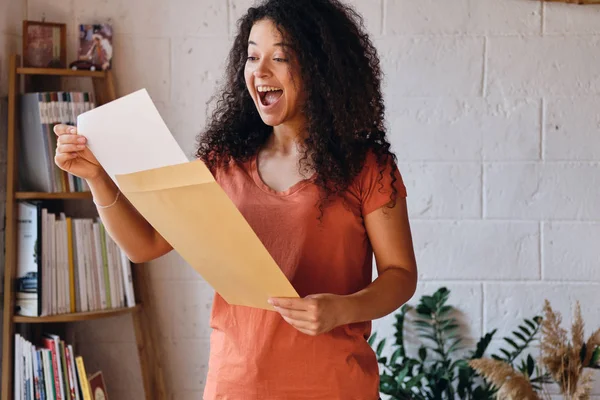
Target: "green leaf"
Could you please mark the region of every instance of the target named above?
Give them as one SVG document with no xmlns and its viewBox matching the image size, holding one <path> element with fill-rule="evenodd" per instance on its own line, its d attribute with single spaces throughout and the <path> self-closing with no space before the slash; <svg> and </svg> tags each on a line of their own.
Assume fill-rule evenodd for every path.
<svg viewBox="0 0 600 400">
<path fill-rule="evenodd" d="M 504 340 L 507 342 L 517 350 L 521 349 L 520 348 L 512 339 L 508 337 L 504 337 Z"/>
<path fill-rule="evenodd" d="M 587 351 L 587 344 L 585 343 L 584 342 L 580 350 L 580 360 L 583 364 L 583 362 L 585 359 Z"/>
<path fill-rule="evenodd" d="M 423 333 L 424 334 L 419 335 L 420 337 L 425 338 L 437 343 L 437 338 L 431 334 L 427 334 Z"/>
<path fill-rule="evenodd" d="M 532 321 L 528 319 L 526 319 L 524 320 L 527 325 L 528 325 L 534 332 L 537 328 L 536 324 Z"/>
<path fill-rule="evenodd" d="M 535 366 L 535 362 L 531 355 L 529 354 L 527 358 L 527 374 L 530 378 L 533 374 Z"/>
<path fill-rule="evenodd" d="M 519 329 L 521 329 L 521 330 L 524 334 L 528 336 L 532 336 L 532 332 L 525 327 L 526 326 L 520 325 L 519 324 Z"/>
<path fill-rule="evenodd" d="M 390 359 L 390 364 L 395 365 L 397 361 L 398 357 L 399 357 L 402 355 L 403 351 L 402 349 L 396 349 L 393 353 Z"/>
<path fill-rule="evenodd" d="M 406 384 L 407 387 L 412 387 L 417 385 L 423 378 L 423 374 L 418 374 L 418 375 L 410 379 Z"/>
<path fill-rule="evenodd" d="M 418 351 L 419 357 L 422 360 L 420 361 L 425 361 L 427 356 L 427 349 L 425 346 L 421 346 Z"/>
<path fill-rule="evenodd" d="M 512 331 L 513 335 L 522 340 L 523 342 L 527 342 L 527 339 L 522 334 L 517 331 Z"/>
<path fill-rule="evenodd" d="M 400 373 L 396 376 L 395 381 L 398 385 L 402 385 L 404 381 L 410 370 L 408 366 L 406 366 L 399 372 Z"/>
<path fill-rule="evenodd" d="M 422 317 L 426 318 L 431 319 L 432 313 L 433 313 L 432 309 L 422 304 L 419 304 L 416 309 L 417 314 Z"/>
<path fill-rule="evenodd" d="M 600 346 L 598 346 L 594 351 L 592 357 L 590 361 L 590 366 L 596 366 L 600 360 Z"/>
<path fill-rule="evenodd" d="M 448 353 L 452 353 L 456 351 L 461 349 L 460 344 L 462 343 L 462 339 L 461 338 L 457 338 L 450 346 L 447 351 Z"/>
<path fill-rule="evenodd" d="M 382 339 L 379 343 L 377 347 L 376 353 L 378 357 L 380 357 L 383 350 L 385 346 L 386 340 L 387 339 Z"/>
<path fill-rule="evenodd" d="M 454 310 L 454 307 L 450 305 L 444 305 L 439 309 L 437 314 L 441 316 L 445 316 L 446 315 Z"/>
<path fill-rule="evenodd" d="M 436 298 L 441 302 L 439 303 L 445 303 L 449 297 L 450 293 L 450 291 L 445 287 L 443 287 L 437 290 L 435 294 Z"/>
<path fill-rule="evenodd" d="M 528 368 L 525 360 L 522 360 L 518 367 L 519 372 L 524 375 L 526 376 L 527 374 L 527 370 Z"/>
<path fill-rule="evenodd" d="M 413 310 L 415 308 L 409 304 L 405 303 L 401 308 L 401 312 L 405 314 L 408 312 Z"/>
<path fill-rule="evenodd" d="M 443 357 L 444 355 L 444 354 L 441 349 L 437 348 L 431 350 Z"/>
<path fill-rule="evenodd" d="M 436 308 L 436 303 L 433 297 L 429 296 L 423 296 L 421 299 L 421 304 L 418 306 L 423 306 L 420 308 L 429 310 L 429 313 L 432 313 Z"/>
<path fill-rule="evenodd" d="M 429 329 L 432 329 L 432 325 L 430 322 L 422 320 L 415 320 L 414 323 L 416 326 Z"/>
<path fill-rule="evenodd" d="M 506 359 L 510 359 L 511 357 L 511 352 L 510 354 L 507 350 L 503 349 L 500 349 L 500 350 L 506 357 Z"/>
<path fill-rule="evenodd" d="M 395 387 L 396 387 L 396 383 L 395 378 L 385 372 L 380 376 L 381 386 L 387 386 L 389 390 Z"/>
<path fill-rule="evenodd" d="M 370 336 L 368 340 L 368 343 L 372 348 L 373 346 L 377 336 L 377 334 L 376 332 L 374 333 Z"/>
<path fill-rule="evenodd" d="M 543 317 L 539 316 L 535 316 L 534 318 L 533 316 L 533 321 L 538 325 L 540 325 L 542 323 L 543 319 Z"/>
<path fill-rule="evenodd" d="M 442 331 L 445 332 L 449 332 L 455 330 L 459 328 L 459 325 L 456 323 L 451 323 L 441 328 Z"/>
<path fill-rule="evenodd" d="M 493 337 L 497 331 L 495 328 L 494 330 L 488 333 L 480 339 L 476 346 L 476 349 L 474 353 L 471 358 L 471 359 L 475 359 L 482 358 L 490 343 L 493 338 Z"/>
</svg>

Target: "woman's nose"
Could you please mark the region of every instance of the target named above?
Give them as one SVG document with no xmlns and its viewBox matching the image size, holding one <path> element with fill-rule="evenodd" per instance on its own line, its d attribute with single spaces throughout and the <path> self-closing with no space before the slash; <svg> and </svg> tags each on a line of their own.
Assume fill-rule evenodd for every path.
<svg viewBox="0 0 600 400">
<path fill-rule="evenodd" d="M 253 74 L 257 78 L 263 78 L 269 75 L 269 71 L 267 67 L 263 61 L 261 60 L 256 67 L 256 68 Z"/>
</svg>

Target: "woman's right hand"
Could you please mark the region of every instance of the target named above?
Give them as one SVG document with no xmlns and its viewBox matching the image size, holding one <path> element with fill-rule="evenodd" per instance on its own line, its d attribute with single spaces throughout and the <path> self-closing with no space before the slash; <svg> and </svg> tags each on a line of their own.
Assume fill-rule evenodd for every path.
<svg viewBox="0 0 600 400">
<path fill-rule="evenodd" d="M 62 124 L 54 126 L 54 132 L 57 136 L 57 145 L 55 157 L 55 162 L 58 167 L 71 174 L 87 180 L 92 180 L 100 176 L 104 171 L 101 165 L 86 145 L 87 140 L 83 135 L 78 135 L 75 127 Z"/>
</svg>

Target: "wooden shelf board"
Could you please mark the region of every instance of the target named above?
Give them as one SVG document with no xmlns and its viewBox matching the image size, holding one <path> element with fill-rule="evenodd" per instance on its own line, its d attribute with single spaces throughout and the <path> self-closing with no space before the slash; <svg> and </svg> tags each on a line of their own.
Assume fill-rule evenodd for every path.
<svg viewBox="0 0 600 400">
<path fill-rule="evenodd" d="M 28 317 L 16 315 L 12 318 L 15 323 L 46 323 L 69 322 L 81 321 L 105 318 L 131 313 L 137 312 L 142 308 L 139 304 L 133 307 L 89 312 L 69 314 L 61 314 L 43 317 Z"/>
<path fill-rule="evenodd" d="M 17 69 L 17 74 L 24 75 L 50 75 L 68 77 L 84 77 L 101 78 L 105 78 L 106 74 L 105 71 L 72 70 L 65 68 L 27 68 L 21 67 Z"/>
<path fill-rule="evenodd" d="M 74 199 L 92 199 L 92 194 L 88 191 L 84 192 L 69 192 L 57 193 L 35 192 L 15 192 L 15 198 L 21 200 L 40 200 L 61 199 L 65 200 Z"/>
</svg>

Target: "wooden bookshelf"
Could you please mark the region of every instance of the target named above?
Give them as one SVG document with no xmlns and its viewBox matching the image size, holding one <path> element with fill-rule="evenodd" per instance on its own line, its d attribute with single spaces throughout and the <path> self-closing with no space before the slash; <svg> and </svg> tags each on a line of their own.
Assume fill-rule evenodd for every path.
<svg viewBox="0 0 600 400">
<path fill-rule="evenodd" d="M 63 200 L 86 199 L 92 199 L 92 193 L 88 191 L 86 192 L 55 193 L 35 192 L 15 192 L 15 198 L 19 200 Z"/>
<path fill-rule="evenodd" d="M 1 394 L 0 400 L 12 400 L 14 396 L 14 336 L 16 324 L 40 324 L 49 323 L 58 324 L 107 318 L 128 314 L 132 316 L 132 324 L 136 339 L 145 396 L 145 400 L 160 400 L 169 398 L 165 385 L 162 357 L 158 346 L 152 344 L 159 340 L 156 328 L 152 323 L 148 305 L 152 300 L 150 288 L 147 282 L 148 274 L 143 265 L 132 265 L 135 298 L 138 304 L 133 307 L 41 317 L 23 317 L 15 314 L 15 290 L 14 283 L 17 261 L 17 220 L 18 200 L 92 200 L 91 192 L 55 193 L 46 193 L 17 191 L 17 181 L 19 160 L 18 143 L 19 97 L 23 92 L 42 91 L 37 85 L 44 86 L 46 80 L 56 82 L 58 77 L 74 77 L 91 79 L 97 104 L 102 105 L 117 98 L 113 80 L 112 71 L 77 71 L 68 69 L 26 68 L 20 67 L 20 57 L 13 54 L 10 58 L 9 69 L 7 164 L 5 234 L 4 306 L 2 344 L 3 348 Z M 34 81 L 31 76 L 36 76 Z"/>
<path fill-rule="evenodd" d="M 42 317 L 28 317 L 15 315 L 13 319 L 14 323 L 55 323 L 60 322 L 64 323 L 105 318 L 138 312 L 142 309 L 140 304 L 133 307 L 112 309 L 99 311 L 63 314 L 60 314 Z"/>
<path fill-rule="evenodd" d="M 106 72 L 104 71 L 73 70 L 69 69 L 49 68 L 29 68 L 21 67 L 17 69 L 17 75 L 45 75 L 50 76 L 73 77 L 106 78 Z"/>
</svg>

